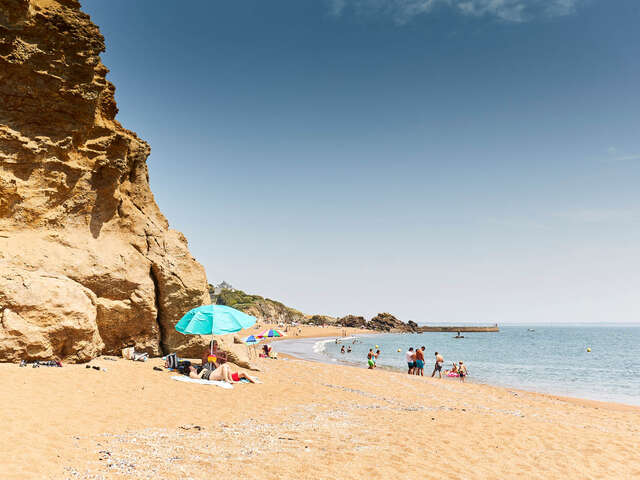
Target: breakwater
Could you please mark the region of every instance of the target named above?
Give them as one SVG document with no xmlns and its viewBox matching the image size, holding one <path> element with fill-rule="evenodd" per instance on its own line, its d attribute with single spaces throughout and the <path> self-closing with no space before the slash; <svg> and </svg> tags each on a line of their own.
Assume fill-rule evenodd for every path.
<svg viewBox="0 0 640 480">
<path fill-rule="evenodd" d="M 417 333 L 438 332 L 499 332 L 499 328 L 497 324 L 489 326 L 419 326 L 417 329 Z"/>
</svg>

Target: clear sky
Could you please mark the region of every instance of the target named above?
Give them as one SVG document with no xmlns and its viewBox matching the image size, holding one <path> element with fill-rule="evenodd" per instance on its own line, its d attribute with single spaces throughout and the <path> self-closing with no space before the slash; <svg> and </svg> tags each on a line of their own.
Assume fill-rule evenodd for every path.
<svg viewBox="0 0 640 480">
<path fill-rule="evenodd" d="M 372 315 L 383 310 L 419 322 L 640 322 L 640 2 L 633 0 L 317 0 L 167 1 L 83 0 L 83 6 L 106 37 L 107 52 L 102 55 L 116 89 L 120 121 L 151 144 L 150 181 L 158 203 L 172 225 L 186 234 L 193 254 L 205 266 L 210 283 L 225 280 L 246 291 L 277 299 L 308 313 Z"/>
</svg>

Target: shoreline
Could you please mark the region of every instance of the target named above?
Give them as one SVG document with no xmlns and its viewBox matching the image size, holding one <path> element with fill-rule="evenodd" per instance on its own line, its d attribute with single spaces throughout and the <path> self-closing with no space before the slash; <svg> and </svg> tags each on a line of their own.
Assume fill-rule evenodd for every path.
<svg viewBox="0 0 640 480">
<path fill-rule="evenodd" d="M 573 402 L 579 405 L 586 405 L 618 409 L 624 411 L 631 411 L 640 413 L 640 406 L 619 401 L 601 400 L 577 396 L 572 396 L 515 386 L 501 385 L 468 377 L 465 383 L 479 385 L 521 393 L 537 395 L 561 401 Z M 311 346 L 312 351 L 301 351 L 297 349 L 285 349 L 289 351 L 280 351 L 276 345 L 275 349 L 279 355 L 284 355 L 289 358 L 318 363 L 347 367 L 353 367 L 368 370 L 364 360 L 360 362 L 351 362 L 333 357 L 327 354 L 321 355 L 320 352 L 316 352 L 314 347 L 320 342 L 330 343 L 333 336 L 320 336 L 316 337 L 294 338 L 281 338 L 282 341 L 296 342 L 300 345 Z M 407 374 L 405 369 L 385 365 L 377 368 L 376 370 Z M 442 381 L 459 383 L 456 378 L 450 378 L 443 376 Z M 375 332 L 370 335 L 380 335 L 388 332 Z M 431 378 L 429 374 L 421 378 Z M 433 379 L 440 381 L 439 377 Z"/>
</svg>

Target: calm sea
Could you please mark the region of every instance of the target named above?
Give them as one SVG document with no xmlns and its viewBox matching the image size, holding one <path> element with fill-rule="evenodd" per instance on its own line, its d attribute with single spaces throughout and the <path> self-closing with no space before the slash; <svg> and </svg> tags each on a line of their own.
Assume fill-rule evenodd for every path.
<svg viewBox="0 0 640 480">
<path fill-rule="evenodd" d="M 393 369 L 405 369 L 405 351 L 410 347 L 426 346 L 426 359 L 425 374 L 430 375 L 433 367 L 433 355 L 436 350 L 444 356 L 446 368 L 450 368 L 452 362 L 462 360 L 469 368 L 470 380 L 491 384 L 575 397 L 640 405 L 640 326 L 613 327 L 607 326 L 504 326 L 499 333 L 464 333 L 465 339 L 454 339 L 455 333 L 445 333 L 362 335 L 354 345 L 351 338 L 337 345 L 334 339 L 284 340 L 273 344 L 276 351 L 318 361 L 366 365 L 366 353 L 377 344 L 382 352 L 378 360 L 378 366 Z M 352 346 L 352 353 L 340 354 L 340 346 Z"/>
</svg>

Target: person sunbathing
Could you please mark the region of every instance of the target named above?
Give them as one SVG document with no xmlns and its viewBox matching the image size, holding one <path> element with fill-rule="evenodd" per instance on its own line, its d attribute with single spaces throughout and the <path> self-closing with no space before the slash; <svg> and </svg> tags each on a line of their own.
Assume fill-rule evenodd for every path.
<svg viewBox="0 0 640 480">
<path fill-rule="evenodd" d="M 213 371 L 206 367 L 201 367 L 199 371 L 194 366 L 190 366 L 188 376 L 194 379 L 200 379 L 216 381 L 225 381 L 229 383 L 237 383 L 244 379 L 248 380 L 251 383 L 257 383 L 256 379 L 242 372 L 231 372 L 230 366 L 226 363 L 221 365 L 214 370 Z"/>
</svg>

